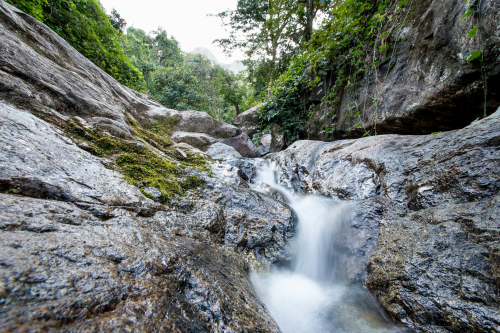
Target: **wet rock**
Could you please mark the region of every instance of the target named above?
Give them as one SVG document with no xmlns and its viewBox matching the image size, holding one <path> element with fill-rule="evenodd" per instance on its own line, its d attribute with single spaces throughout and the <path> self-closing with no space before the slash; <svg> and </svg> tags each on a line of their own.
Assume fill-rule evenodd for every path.
<svg viewBox="0 0 500 333">
<path fill-rule="evenodd" d="M 197 148 L 203 151 L 207 149 L 210 145 L 216 142 L 216 140 L 208 135 L 203 133 L 199 133 L 181 132 L 178 131 L 173 133 L 171 137 L 172 140 L 178 143 L 185 143 Z"/>
<path fill-rule="evenodd" d="M 224 140 L 222 143 L 232 147 L 237 151 L 244 157 L 259 157 L 260 155 L 258 151 L 255 147 L 253 143 L 249 138 L 246 133 L 242 133 L 235 137 Z"/>
<path fill-rule="evenodd" d="M 0 206 L 2 213 L 0 220 L 0 261 L 2 265 L 0 272 L 1 290 L 0 299 L 3 309 L 0 314 L 3 329 L 7 331 L 45 331 L 49 330 L 118 332 L 127 331 L 191 332 L 281 332 L 258 298 L 249 279 L 246 264 L 238 255 L 183 237 L 171 236 L 162 219 L 142 219 L 123 211 L 116 211 L 114 218 L 102 221 L 68 203 L 10 196 L 0 193 Z"/>
<path fill-rule="evenodd" d="M 461 130 L 426 136 L 400 136 L 394 135 L 378 136 L 355 140 L 346 140 L 329 143 L 313 141 L 298 141 L 282 152 L 271 156 L 278 164 L 278 174 L 281 182 L 303 193 L 318 193 L 342 199 L 361 200 L 376 197 L 388 198 L 397 208 L 415 210 L 435 206 L 445 203 L 458 203 L 481 200 L 497 193 L 500 188 L 500 153 L 496 148 L 500 139 L 500 111 Z"/>
<path fill-rule="evenodd" d="M 223 143 L 218 142 L 211 145 L 206 152 L 210 156 L 215 159 L 228 160 L 241 159 L 242 155 L 232 147 Z"/>
<path fill-rule="evenodd" d="M 264 104 L 259 104 L 242 113 L 236 117 L 234 121 L 234 125 L 238 127 L 250 137 L 257 133 L 259 124 L 259 109 Z"/>
<path fill-rule="evenodd" d="M 500 284 L 500 226 L 498 217 L 500 216 L 500 199 L 498 195 L 490 199 L 472 203 L 452 204 L 429 208 L 406 214 L 400 211 L 388 212 L 380 224 L 379 245 L 370 260 L 368 267 L 368 279 L 367 286 L 373 291 L 392 318 L 417 331 L 426 332 L 497 332 L 500 324 L 500 296 L 497 289 Z"/>
<path fill-rule="evenodd" d="M 467 8 L 461 0 L 429 0 L 420 2 L 413 2 L 402 25 L 395 28 L 387 39 L 390 50 L 371 71 L 362 75 L 356 83 L 342 94 L 339 110 L 334 110 L 321 106 L 313 111 L 312 119 L 325 119 L 321 122 L 311 122 L 306 125 L 306 132 L 310 133 L 309 139 L 327 139 L 320 134 L 322 128 L 335 126 L 336 139 L 359 138 L 365 134 L 365 129 L 373 132 L 375 125 L 377 134 L 391 134 L 420 135 L 463 128 L 482 115 L 484 99 L 481 78 L 481 68 L 478 62 L 468 62 L 467 58 L 477 47 L 466 37 L 468 33 L 478 23 L 473 19 L 461 19 Z M 496 0 L 485 0 L 481 2 L 481 19 L 484 29 L 482 37 L 485 57 L 484 66 L 488 74 L 488 87 L 500 86 L 500 38 L 498 34 L 500 18 L 500 7 Z M 488 114 L 493 113 L 500 105 L 500 96 L 497 89 L 488 89 L 487 104 Z M 324 86 L 311 91 L 311 99 L 319 105 L 324 94 L 317 94 Z M 353 114 L 352 105 L 358 105 L 361 113 L 358 117 L 349 118 L 348 114 Z M 334 83 L 336 73 L 330 73 L 325 80 Z M 336 118 L 324 117 L 331 112 L 335 112 Z M 352 124 L 364 124 L 353 129 Z"/>
<path fill-rule="evenodd" d="M 271 187 L 271 186 L 263 182 L 258 182 L 255 187 L 256 190 L 266 193 L 270 194 L 269 195 L 277 200 L 288 203 L 288 201 L 285 195 L 276 189 Z"/>
<path fill-rule="evenodd" d="M 203 191 L 203 198 L 214 202 L 223 207 L 225 222 L 225 229 L 224 244 L 246 257 L 254 268 L 258 269 L 269 268 L 271 264 L 281 262 L 287 255 L 286 243 L 294 235 L 297 218 L 295 213 L 286 203 L 277 201 L 270 196 L 248 189 L 228 185 L 222 186 L 218 185 Z"/>
<path fill-rule="evenodd" d="M 353 219 L 343 226 L 335 250 L 340 255 L 338 271 L 349 281 L 364 283 L 374 293 L 393 320 L 419 332 L 494 332 L 498 330 L 500 314 L 498 289 L 499 281 L 498 237 L 499 233 L 498 194 L 500 187 L 500 111 L 463 129 L 429 136 L 408 136 L 388 135 L 328 143 L 313 141 L 298 141 L 282 152 L 268 155 L 277 162 L 279 181 L 300 193 L 315 193 L 340 199 L 357 201 L 356 213 Z"/>
<path fill-rule="evenodd" d="M 271 148 L 272 136 L 271 134 L 264 134 L 260 139 L 258 146 L 256 147 L 261 157 L 271 152 Z"/>
</svg>

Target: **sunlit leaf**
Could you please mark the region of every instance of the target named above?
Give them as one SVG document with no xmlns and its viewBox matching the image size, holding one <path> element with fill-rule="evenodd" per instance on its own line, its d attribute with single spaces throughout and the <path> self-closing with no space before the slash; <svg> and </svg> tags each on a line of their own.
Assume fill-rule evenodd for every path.
<svg viewBox="0 0 500 333">
<path fill-rule="evenodd" d="M 461 17 L 461 21 L 462 20 L 465 18 L 467 18 L 471 16 L 474 12 L 475 11 L 471 10 L 467 12 Z"/>
<path fill-rule="evenodd" d="M 474 37 L 475 36 L 478 29 L 478 28 L 476 25 L 468 34 L 467 36 L 470 38 Z"/>
<path fill-rule="evenodd" d="M 470 62 L 476 59 L 481 55 L 481 52 L 482 51 L 479 50 L 471 52 L 471 54 L 467 59 L 468 62 Z"/>
</svg>

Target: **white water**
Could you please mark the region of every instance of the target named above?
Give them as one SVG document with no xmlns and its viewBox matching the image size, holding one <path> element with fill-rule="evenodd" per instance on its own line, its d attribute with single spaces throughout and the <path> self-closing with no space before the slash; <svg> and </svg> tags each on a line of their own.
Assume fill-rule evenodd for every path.
<svg viewBox="0 0 500 333">
<path fill-rule="evenodd" d="M 368 292 L 357 286 L 349 286 L 338 281 L 335 265 L 335 245 L 339 229 L 343 223 L 351 218 L 354 212 L 355 204 L 309 195 L 305 196 L 294 195 L 276 182 L 274 164 L 259 167 L 255 183 L 264 182 L 285 195 L 291 207 L 296 211 L 299 220 L 298 232 L 293 244 L 296 255 L 291 268 L 286 270 L 275 270 L 270 273 L 259 275 L 254 273 L 252 280 L 258 294 L 284 333 L 321 333 L 333 332 L 337 333 L 398 332 L 398 330 L 386 321 Z"/>
</svg>

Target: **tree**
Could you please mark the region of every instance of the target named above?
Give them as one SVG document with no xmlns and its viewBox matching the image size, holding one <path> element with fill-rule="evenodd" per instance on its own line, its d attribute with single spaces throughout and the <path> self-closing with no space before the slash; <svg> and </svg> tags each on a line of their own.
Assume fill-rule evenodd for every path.
<svg viewBox="0 0 500 333">
<path fill-rule="evenodd" d="M 119 13 L 113 8 L 111 13 L 112 14 L 108 16 L 111 24 L 114 28 L 122 34 L 125 31 L 123 31 L 126 25 L 126 21 L 122 18 L 121 17 Z"/>
<path fill-rule="evenodd" d="M 222 12 L 214 16 L 221 18 L 223 25 L 230 28 L 230 37 L 213 41 L 223 48 L 226 53 L 230 54 L 236 49 L 241 49 L 245 51 L 247 58 L 244 62 L 248 68 L 250 76 L 255 82 L 264 81 L 268 84 L 275 80 L 288 66 L 291 59 L 304 43 L 311 39 L 313 28 L 313 23 L 319 10 L 326 10 L 331 0 L 239 0 L 236 10 Z"/>
</svg>

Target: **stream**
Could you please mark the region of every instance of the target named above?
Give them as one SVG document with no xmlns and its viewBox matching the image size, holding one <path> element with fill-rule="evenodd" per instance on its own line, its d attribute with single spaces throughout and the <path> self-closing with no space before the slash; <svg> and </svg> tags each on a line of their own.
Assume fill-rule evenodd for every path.
<svg viewBox="0 0 500 333">
<path fill-rule="evenodd" d="M 335 240 L 337 239 L 341 225 L 354 216 L 355 202 L 341 202 L 331 199 L 312 195 L 302 196 L 294 194 L 288 189 L 277 184 L 274 164 L 259 166 L 258 174 L 252 186 L 257 190 L 265 183 L 285 196 L 289 204 L 297 213 L 299 222 L 297 234 L 290 245 L 294 255 L 291 267 L 282 269 L 274 268 L 270 273 L 252 274 L 252 281 L 260 298 L 266 306 L 284 333 L 309 333 L 313 332 L 358 333 L 374 332 L 387 333 L 400 331 L 386 319 L 371 294 L 360 286 L 349 284 L 339 278 L 336 262 Z"/>
</svg>

